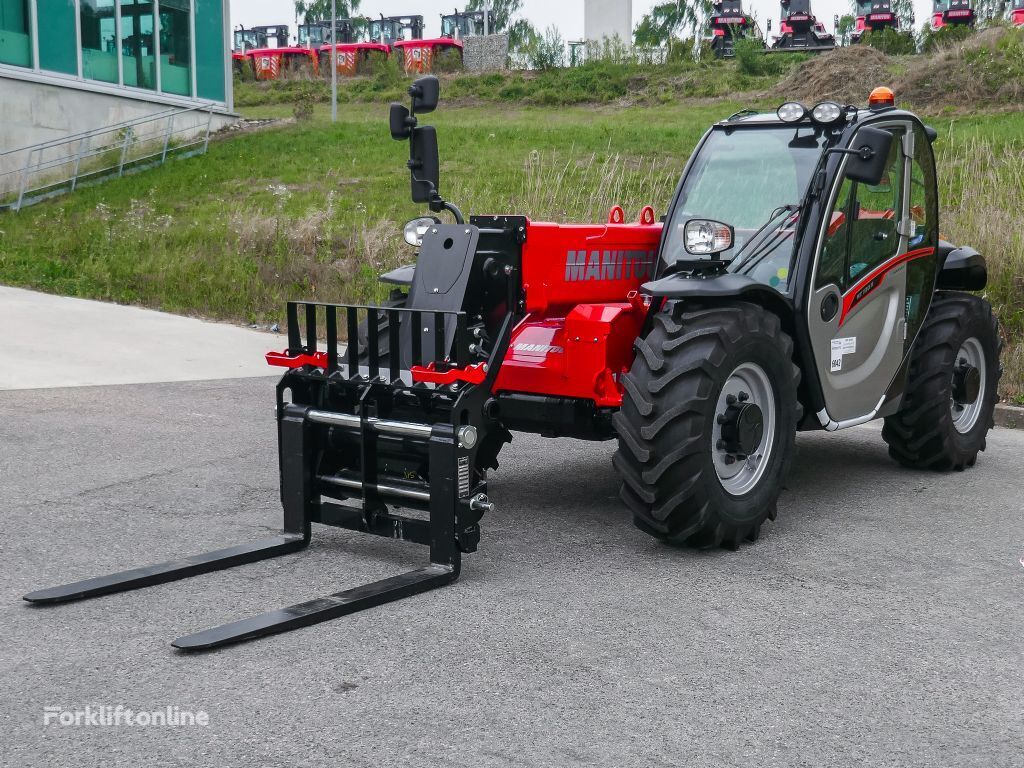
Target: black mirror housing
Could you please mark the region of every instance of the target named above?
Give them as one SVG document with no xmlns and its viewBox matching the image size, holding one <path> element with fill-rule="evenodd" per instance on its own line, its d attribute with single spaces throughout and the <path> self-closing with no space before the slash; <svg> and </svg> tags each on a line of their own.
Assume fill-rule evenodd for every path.
<svg viewBox="0 0 1024 768">
<path fill-rule="evenodd" d="M 410 166 L 412 177 L 412 200 L 416 203 L 430 203 L 439 199 L 439 152 L 436 131 L 433 126 L 422 126 L 411 130 L 411 151 Z"/>
<path fill-rule="evenodd" d="M 849 179 L 872 186 L 878 185 L 885 174 L 887 162 L 894 138 L 893 134 L 888 131 L 864 126 L 858 132 L 847 152 L 850 156 L 847 161 L 845 173 Z"/>
<path fill-rule="evenodd" d="M 390 109 L 390 130 L 392 138 L 400 141 L 409 139 L 411 135 L 412 129 L 409 120 L 411 114 L 409 109 L 402 104 L 392 103 Z"/>
<path fill-rule="evenodd" d="M 430 75 L 418 79 L 414 82 L 409 91 L 413 103 L 412 114 L 423 114 L 432 112 L 438 107 L 440 91 L 440 83 L 436 76 Z"/>
</svg>

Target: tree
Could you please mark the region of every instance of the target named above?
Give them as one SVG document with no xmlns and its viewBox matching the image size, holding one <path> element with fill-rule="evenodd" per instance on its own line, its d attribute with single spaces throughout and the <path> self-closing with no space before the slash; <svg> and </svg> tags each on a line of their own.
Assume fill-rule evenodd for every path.
<svg viewBox="0 0 1024 768">
<path fill-rule="evenodd" d="M 846 46 L 850 45 L 852 36 L 856 26 L 856 18 L 852 15 L 848 14 L 840 17 L 836 29 L 836 36 L 840 45 Z"/>
<path fill-rule="evenodd" d="M 296 18 L 307 24 L 318 21 L 331 21 L 332 0 L 294 0 Z M 361 0 L 337 0 L 336 10 L 338 19 L 349 18 L 359 10 Z"/>
<path fill-rule="evenodd" d="M 533 45 L 540 36 L 530 22 L 517 16 L 523 5 L 523 0 L 487 0 L 487 4 L 494 15 L 494 22 L 493 29 L 488 29 L 492 33 L 507 33 L 509 37 L 509 50 L 514 51 L 524 51 Z M 469 0 L 465 7 L 467 11 L 484 11 L 485 0 Z"/>
<path fill-rule="evenodd" d="M 712 10 L 711 0 L 678 0 L 659 4 L 653 7 L 649 13 L 644 15 L 634 31 L 634 40 L 636 45 L 642 47 L 652 47 L 671 46 L 673 37 L 677 34 L 689 33 L 691 36 L 697 33 Z"/>
</svg>

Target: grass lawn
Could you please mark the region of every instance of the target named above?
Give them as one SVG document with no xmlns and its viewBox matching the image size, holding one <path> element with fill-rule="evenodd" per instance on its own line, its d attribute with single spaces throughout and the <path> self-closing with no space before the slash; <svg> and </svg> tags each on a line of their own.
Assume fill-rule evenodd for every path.
<svg viewBox="0 0 1024 768">
<path fill-rule="evenodd" d="M 99 186 L 13 214 L 0 214 L 0 282 L 70 295 L 144 305 L 175 312 L 249 322 L 280 322 L 287 298 L 358 301 L 377 297 L 376 273 L 409 260 L 413 254 L 401 239 L 401 224 L 423 212 L 409 201 L 405 146 L 389 139 L 384 104 L 350 102 L 342 105 L 338 124 L 329 123 L 329 106 L 317 104 L 311 121 L 247 134 L 212 143 L 209 154 Z M 467 213 L 525 213 L 535 219 L 603 220 L 612 204 L 622 204 L 631 218 L 647 203 L 664 212 L 689 153 L 707 125 L 748 104 L 718 100 L 691 100 L 650 106 L 520 106 L 505 103 L 443 108 L 428 120 L 438 126 L 442 156 L 442 192 Z M 990 291 L 1011 341 L 1019 340 L 1024 326 L 1024 231 L 1018 219 L 1024 207 L 1024 113 L 936 118 L 946 237 L 974 245 L 989 257 L 993 283 Z M 1024 393 L 1020 346 L 1009 357 L 1008 393 Z M 246 108 L 247 117 L 290 115 L 290 103 Z"/>
</svg>

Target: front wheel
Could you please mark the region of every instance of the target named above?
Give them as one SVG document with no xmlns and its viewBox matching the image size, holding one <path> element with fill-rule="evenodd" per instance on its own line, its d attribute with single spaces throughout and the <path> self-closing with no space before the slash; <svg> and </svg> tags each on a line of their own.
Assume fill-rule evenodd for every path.
<svg viewBox="0 0 1024 768">
<path fill-rule="evenodd" d="M 987 433 L 994 424 L 993 414 L 998 395 L 1001 342 L 997 321 L 988 302 L 974 295 L 950 292 L 936 295 L 911 354 L 907 393 L 900 412 L 886 419 L 882 434 L 889 447 L 890 455 L 902 465 L 914 468 L 941 470 L 961 470 L 976 463 L 978 453 L 985 450 Z"/>
<path fill-rule="evenodd" d="M 765 519 L 774 519 L 783 478 L 791 461 L 800 411 L 797 394 L 800 372 L 793 362 L 793 344 L 777 316 L 756 305 L 740 302 L 704 308 L 671 307 L 655 316 L 652 332 L 635 343 L 637 354 L 631 371 L 623 376 L 623 406 L 613 420 L 620 441 L 613 462 L 622 479 L 621 495 L 640 529 L 668 542 L 703 547 L 727 546 L 736 549 L 743 540 L 755 540 Z"/>
</svg>

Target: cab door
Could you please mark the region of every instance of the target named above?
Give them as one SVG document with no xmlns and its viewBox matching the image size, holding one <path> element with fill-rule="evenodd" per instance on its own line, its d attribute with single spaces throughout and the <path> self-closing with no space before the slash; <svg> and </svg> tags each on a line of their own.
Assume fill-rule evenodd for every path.
<svg viewBox="0 0 1024 768">
<path fill-rule="evenodd" d="M 849 179 L 842 173 L 834 189 L 829 213 L 822 222 L 807 317 L 810 340 L 826 406 L 825 412 L 818 414 L 822 423 L 832 429 L 873 418 L 904 357 L 906 334 L 907 270 L 908 247 L 916 226 L 909 214 L 909 158 L 913 156 L 914 130 L 909 122 L 896 121 L 871 127 L 888 130 L 894 135 L 883 179 L 873 187 Z"/>
</svg>

